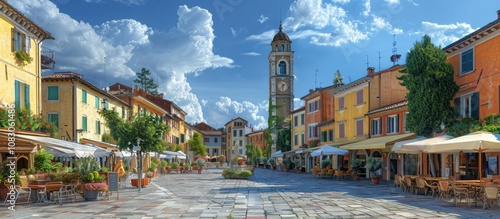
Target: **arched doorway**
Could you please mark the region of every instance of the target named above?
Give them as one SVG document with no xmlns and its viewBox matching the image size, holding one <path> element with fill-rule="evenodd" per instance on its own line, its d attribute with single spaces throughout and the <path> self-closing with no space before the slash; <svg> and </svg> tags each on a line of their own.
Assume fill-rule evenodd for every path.
<svg viewBox="0 0 500 219">
<path fill-rule="evenodd" d="M 389 155 L 389 163 L 388 161 L 389 169 L 389 175 L 391 180 L 394 180 L 395 178 L 395 174 L 397 174 L 398 166 L 397 157 L 398 157 L 396 153 L 392 152 Z"/>
<path fill-rule="evenodd" d="M 21 157 L 19 158 L 18 158 L 16 162 L 17 166 L 17 171 L 20 171 L 22 169 L 28 169 L 29 165 L 28 159 L 25 157 Z"/>
</svg>

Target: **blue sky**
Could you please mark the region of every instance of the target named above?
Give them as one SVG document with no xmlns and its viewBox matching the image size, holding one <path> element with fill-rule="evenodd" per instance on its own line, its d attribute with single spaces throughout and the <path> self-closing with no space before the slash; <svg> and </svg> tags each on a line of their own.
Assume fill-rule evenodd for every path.
<svg viewBox="0 0 500 219">
<path fill-rule="evenodd" d="M 268 78 L 268 57 L 272 38 L 277 32 L 281 19 L 285 33 L 291 37 L 294 55 L 296 109 L 304 104 L 299 100 L 312 88 L 331 86 L 334 71 L 340 70 L 346 82 L 353 81 L 366 75 L 367 65 L 383 70 L 392 66 L 389 58 L 392 54 L 394 38 L 396 42 L 397 53 L 402 55 L 399 64 L 404 64 L 407 51 L 425 34 L 430 35 L 434 43 L 443 47 L 496 19 L 500 5 L 498 1 L 486 0 L 473 4 L 464 0 L 425 1 L 421 0 L 225 0 L 196 1 L 192 0 L 51 0 L 9 0 L 11 4 L 52 34 L 57 39 L 44 42 L 43 46 L 55 51 L 56 71 L 73 71 L 83 74 L 85 79 L 101 87 L 117 82 L 133 85 L 134 74 L 144 67 L 150 69 L 166 98 L 175 102 L 188 113 L 187 121 L 191 123 L 204 121 L 217 129 L 235 117 L 243 117 L 255 128 L 264 128 L 267 122 Z"/>
</svg>

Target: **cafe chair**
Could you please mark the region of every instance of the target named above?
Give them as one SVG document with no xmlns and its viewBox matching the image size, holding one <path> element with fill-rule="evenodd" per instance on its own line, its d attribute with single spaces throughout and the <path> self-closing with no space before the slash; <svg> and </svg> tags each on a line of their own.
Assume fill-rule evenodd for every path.
<svg viewBox="0 0 500 219">
<path fill-rule="evenodd" d="M 490 207 L 490 203 L 497 202 L 500 206 L 499 194 L 498 196 L 499 190 L 499 189 L 498 185 L 487 185 L 483 187 L 483 200 L 484 204 L 483 205 L 483 209 L 486 209 L 486 205 L 488 205 L 488 207 Z"/>
<path fill-rule="evenodd" d="M 17 203 L 20 196 L 25 198 L 27 200 L 26 203 L 30 204 L 31 188 L 27 187 L 25 187 L 15 186 L 14 191 L 14 199 L 15 203 Z M 6 201 L 9 201 L 11 196 L 10 197 L 7 193 L 6 199 L 4 200 L 4 204 L 8 202 Z M 9 188 L 8 186 L 7 188 Z"/>
<path fill-rule="evenodd" d="M 434 198 L 434 196 L 438 197 L 439 195 L 439 187 L 437 183 L 436 182 L 430 183 L 428 183 L 425 179 L 424 182 L 426 186 L 427 187 L 429 192 L 428 191 L 425 195 L 426 195 L 430 192 L 431 193 L 432 193 L 431 197 Z"/>
<path fill-rule="evenodd" d="M 455 206 L 458 206 L 458 203 L 461 202 L 462 198 L 463 198 L 466 200 L 469 207 L 471 206 L 471 201 L 470 199 L 471 197 L 469 188 L 465 187 L 457 187 L 455 183 L 451 183 L 452 191 L 454 198 L 454 202 Z"/>
<path fill-rule="evenodd" d="M 37 190 L 38 192 L 37 196 L 38 200 L 37 202 L 47 202 L 47 196 L 46 187 L 44 187 L 42 188 Z"/>
</svg>

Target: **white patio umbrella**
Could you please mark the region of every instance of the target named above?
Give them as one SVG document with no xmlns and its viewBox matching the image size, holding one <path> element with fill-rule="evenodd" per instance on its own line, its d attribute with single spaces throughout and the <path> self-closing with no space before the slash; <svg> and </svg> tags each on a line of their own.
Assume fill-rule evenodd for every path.
<svg viewBox="0 0 500 219">
<path fill-rule="evenodd" d="M 482 158 L 481 154 L 485 151 L 492 152 L 500 152 L 500 134 L 493 133 L 484 131 L 479 131 L 473 133 L 438 143 L 430 145 L 427 149 L 427 152 L 432 153 L 456 153 L 460 152 L 469 153 L 479 153 L 479 179 L 483 178 L 482 177 Z"/>
<path fill-rule="evenodd" d="M 329 145 L 325 145 L 320 148 L 316 150 L 311 153 L 311 156 L 316 157 L 314 156 L 329 155 L 346 155 L 348 152 L 348 150 L 340 149 Z"/>
<path fill-rule="evenodd" d="M 401 145 L 401 150 L 404 151 L 417 151 L 428 152 L 429 150 L 429 146 L 434 144 L 441 143 L 455 137 L 448 135 L 441 135 L 443 136 L 438 136 L 436 137 L 408 143 Z"/>
<path fill-rule="evenodd" d="M 137 169 L 137 157 L 135 153 L 133 153 L 131 157 L 130 164 L 130 170 Z"/>
</svg>

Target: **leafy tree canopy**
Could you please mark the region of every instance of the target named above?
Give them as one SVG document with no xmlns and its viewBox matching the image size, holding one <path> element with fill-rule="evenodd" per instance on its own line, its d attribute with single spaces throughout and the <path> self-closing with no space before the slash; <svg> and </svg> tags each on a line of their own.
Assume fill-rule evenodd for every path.
<svg viewBox="0 0 500 219">
<path fill-rule="evenodd" d="M 134 145 L 137 145 L 137 140 L 140 139 L 141 152 L 160 152 L 164 151 L 166 147 L 166 143 L 162 138 L 163 135 L 169 133 L 170 127 L 167 126 L 158 122 L 156 117 L 151 115 L 141 116 L 136 116 L 129 120 L 123 120 L 118 114 L 118 113 L 112 110 L 106 110 L 104 109 L 98 112 L 105 119 L 106 123 L 110 130 L 111 135 L 113 139 L 117 139 L 118 145 L 120 149 L 125 150 L 125 149 L 132 150 Z"/>
<path fill-rule="evenodd" d="M 429 137 L 435 132 L 442 132 L 440 126 L 442 122 L 448 124 L 455 119 L 457 114 L 450 104 L 452 99 L 458 91 L 459 87 L 455 82 L 453 77 L 454 69 L 452 65 L 446 62 L 446 55 L 443 50 L 432 44 L 430 36 L 425 35 L 421 41 L 417 41 L 407 55 L 405 68 L 400 71 L 405 74 L 398 78 L 409 91 L 406 96 L 408 104 L 407 128 L 418 135 Z"/>
<path fill-rule="evenodd" d="M 196 131 L 193 135 L 193 139 L 192 137 L 188 142 L 189 148 L 191 152 L 192 150 L 194 154 L 197 155 L 202 156 L 206 156 L 207 154 L 205 145 L 203 145 L 203 140 L 201 134 L 197 132 Z"/>
<path fill-rule="evenodd" d="M 158 89 L 158 84 L 154 82 L 154 81 L 151 77 L 151 72 L 147 69 L 142 67 L 141 72 L 136 72 L 136 74 L 137 78 L 135 79 L 134 80 L 135 83 L 139 84 L 140 88 L 145 91 L 146 91 L 152 95 L 156 95 L 158 94 L 157 87 Z"/>
</svg>

